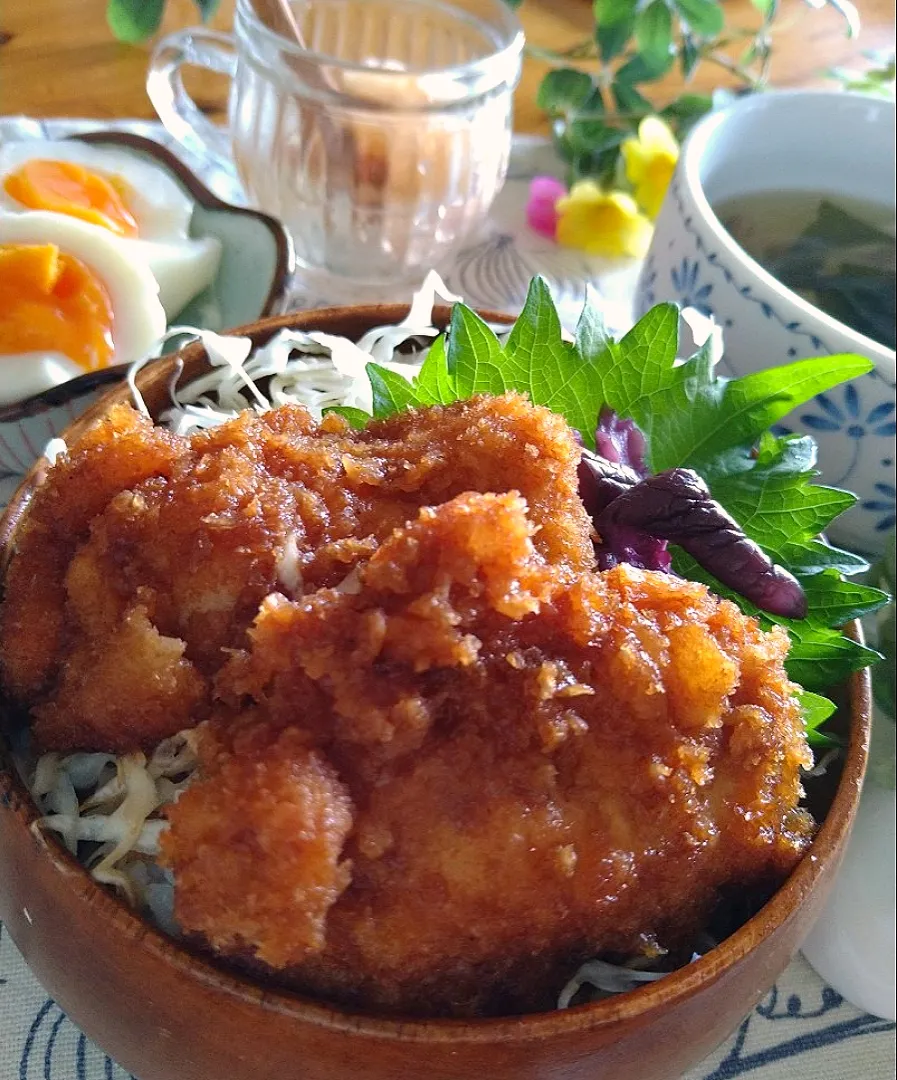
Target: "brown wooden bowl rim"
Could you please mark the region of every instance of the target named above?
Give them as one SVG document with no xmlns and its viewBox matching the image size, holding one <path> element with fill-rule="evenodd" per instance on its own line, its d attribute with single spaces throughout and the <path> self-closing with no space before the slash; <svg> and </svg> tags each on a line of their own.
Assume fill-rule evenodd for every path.
<svg viewBox="0 0 897 1080">
<path fill-rule="evenodd" d="M 841 778 L 827 814 L 807 852 L 793 872 L 759 912 L 701 958 L 639 989 L 593 1003 L 550 1012 L 471 1020 L 396 1018 L 339 1008 L 287 990 L 269 987 L 221 967 L 166 935 L 93 880 L 88 873 L 55 839 L 33 829 L 32 833 L 67 887 L 73 887 L 93 909 L 94 917 L 120 923 L 134 941 L 172 965 L 178 973 L 224 993 L 329 1030 L 412 1043 L 460 1042 L 468 1044 L 540 1040 L 546 1036 L 635 1022 L 657 1008 L 680 1003 L 713 985 L 781 926 L 793 920 L 830 860 L 841 852 L 855 815 L 867 760 L 871 709 L 871 681 L 867 669 L 853 673 L 848 684 L 849 735 Z M 280 329 L 317 327 L 323 323 L 331 331 L 348 317 L 381 326 L 402 319 L 409 306 L 376 304 L 291 313 L 254 322 L 227 332 L 251 337 L 258 346 Z M 41 815 L 16 769 L 6 740 L 0 731 L 0 803 L 8 806 L 27 831 Z M 0 520 L 0 576 L 5 572 L 14 533 L 47 466 L 43 458 L 29 471 Z M 201 343 L 195 342 L 146 366 L 136 377 L 138 387 L 163 369 L 170 375 L 179 360 L 197 364 L 204 353 Z M 127 391 L 122 386 L 112 389 L 65 430 L 92 422 Z M 434 324 L 446 323 L 450 308 L 438 305 L 434 310 Z M 860 623 L 852 622 L 844 630 L 854 640 L 863 641 Z M 510 322 L 507 314 L 480 312 L 487 321 Z"/>
<path fill-rule="evenodd" d="M 154 158 L 187 189 L 195 201 L 205 209 L 225 212 L 232 215 L 252 218 L 264 225 L 273 238 L 276 253 L 274 273 L 257 321 L 272 316 L 286 298 L 295 268 L 295 257 L 291 238 L 283 223 L 273 216 L 263 211 L 230 203 L 218 197 L 168 148 L 148 138 L 133 133 L 110 130 L 96 130 L 90 132 L 69 136 L 64 141 L 75 141 L 94 146 L 119 146 L 135 150 Z M 0 423 L 18 421 L 44 412 L 51 408 L 103 386 L 119 382 L 126 376 L 129 365 L 114 365 L 100 370 L 85 373 L 19 401 L 0 407 Z"/>
</svg>

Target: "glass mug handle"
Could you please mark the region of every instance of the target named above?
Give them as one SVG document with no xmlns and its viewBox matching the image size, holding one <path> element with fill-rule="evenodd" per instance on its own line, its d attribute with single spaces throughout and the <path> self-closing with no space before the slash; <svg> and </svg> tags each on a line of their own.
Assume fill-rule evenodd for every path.
<svg viewBox="0 0 897 1080">
<path fill-rule="evenodd" d="M 151 55 L 146 83 L 147 94 L 165 128 L 190 152 L 215 160 L 217 164 L 226 167 L 231 164 L 231 145 L 228 133 L 211 122 L 202 112 L 187 92 L 183 84 L 181 69 L 183 65 L 193 65 L 233 77 L 236 67 L 235 42 L 230 35 L 201 28 L 193 28 L 173 33 L 160 40 Z"/>
</svg>

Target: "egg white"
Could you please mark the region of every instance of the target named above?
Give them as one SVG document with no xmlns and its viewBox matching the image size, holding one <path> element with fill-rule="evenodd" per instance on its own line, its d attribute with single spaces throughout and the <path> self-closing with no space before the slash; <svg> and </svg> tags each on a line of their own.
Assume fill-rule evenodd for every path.
<svg viewBox="0 0 897 1080">
<path fill-rule="evenodd" d="M 195 205 L 193 199 L 163 166 L 133 151 L 116 147 L 101 147 L 70 141 L 34 140 L 0 145 L 0 210 L 12 213 L 37 213 L 8 196 L 2 182 L 5 177 L 32 159 L 72 162 L 108 179 L 115 176 L 127 185 L 126 203 L 137 224 L 138 239 L 122 239 L 131 247 L 136 257 L 148 264 L 159 284 L 161 302 L 169 319 L 173 319 L 188 303 L 214 280 L 220 263 L 221 245 L 215 237 L 191 238 L 189 231 Z"/>
<path fill-rule="evenodd" d="M 149 353 L 166 330 L 166 316 L 158 297 L 159 287 L 149 267 L 135 256 L 126 243 L 106 230 L 63 215 L 41 211 L 17 214 L 0 213 L 0 244 L 56 244 L 63 253 L 72 255 L 87 265 L 103 283 L 109 295 L 113 312 L 113 352 L 110 364 L 131 363 Z M 49 351 L 0 355 L 0 401 L 16 401 L 48 388 L 84 371 L 72 358 Z"/>
<path fill-rule="evenodd" d="M 122 244 L 133 252 L 134 257 L 146 262 L 159 285 L 159 299 L 169 320 L 173 321 L 195 297 L 207 287 L 216 277 L 221 259 L 221 244 L 216 238 L 207 237 L 185 240 L 139 240 L 123 239 Z"/>
<path fill-rule="evenodd" d="M 0 405 L 14 404 L 84 373 L 84 369 L 61 353 L 48 352 L 0 355 Z"/>
</svg>

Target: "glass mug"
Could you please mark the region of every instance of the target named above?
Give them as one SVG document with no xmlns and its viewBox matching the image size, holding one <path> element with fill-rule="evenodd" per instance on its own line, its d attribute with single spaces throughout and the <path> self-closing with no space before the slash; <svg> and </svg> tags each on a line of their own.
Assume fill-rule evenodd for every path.
<svg viewBox="0 0 897 1080">
<path fill-rule="evenodd" d="M 232 158 L 248 197 L 260 208 L 282 218 L 292 234 L 299 266 L 328 280 L 381 288 L 418 281 L 447 255 L 484 218 L 505 177 L 510 146 L 513 91 L 519 78 L 524 34 L 505 0 L 458 0 L 295 0 L 290 4 L 299 39 L 273 0 L 237 0 L 233 37 L 197 27 L 160 40 L 150 61 L 146 90 L 166 129 L 190 150 L 225 163 Z M 192 64 L 231 76 L 227 132 L 204 117 L 183 86 L 180 67 Z"/>
</svg>

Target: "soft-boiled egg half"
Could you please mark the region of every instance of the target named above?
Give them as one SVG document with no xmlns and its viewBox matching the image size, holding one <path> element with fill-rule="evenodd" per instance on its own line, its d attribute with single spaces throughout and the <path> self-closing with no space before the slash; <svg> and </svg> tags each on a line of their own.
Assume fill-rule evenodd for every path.
<svg viewBox="0 0 897 1080">
<path fill-rule="evenodd" d="M 0 405 L 17 401 L 81 374 L 115 364 L 129 363 L 146 355 L 166 331 L 166 317 L 158 296 L 158 284 L 147 265 L 134 257 L 126 242 L 111 233 L 68 216 L 47 212 L 16 214 L 0 213 Z"/>
<path fill-rule="evenodd" d="M 221 245 L 216 238 L 192 238 L 188 235 L 195 202 L 164 168 L 150 160 L 118 148 L 93 146 L 73 141 L 34 141 L 0 145 L 0 210 L 12 213 L 47 211 L 78 220 L 117 237 L 133 251 L 134 256 L 147 263 L 159 283 L 159 297 L 169 319 L 173 318 L 216 277 L 221 255 Z"/>
</svg>

